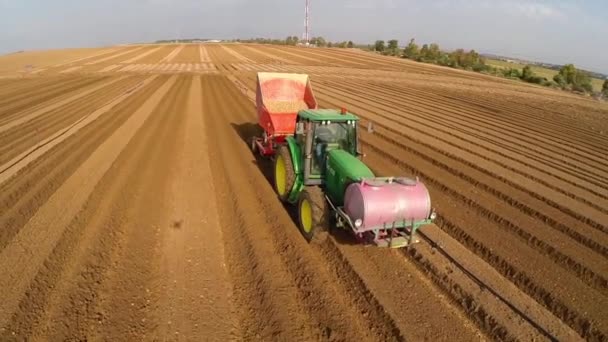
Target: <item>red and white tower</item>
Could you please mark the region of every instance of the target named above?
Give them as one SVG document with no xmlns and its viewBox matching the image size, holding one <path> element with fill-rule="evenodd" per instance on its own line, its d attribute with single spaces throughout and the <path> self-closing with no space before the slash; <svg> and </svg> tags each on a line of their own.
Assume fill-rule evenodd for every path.
<svg viewBox="0 0 608 342">
<path fill-rule="evenodd" d="M 306 0 L 305 15 L 305 24 L 304 41 L 306 46 L 308 46 L 310 42 L 310 0 Z"/>
</svg>

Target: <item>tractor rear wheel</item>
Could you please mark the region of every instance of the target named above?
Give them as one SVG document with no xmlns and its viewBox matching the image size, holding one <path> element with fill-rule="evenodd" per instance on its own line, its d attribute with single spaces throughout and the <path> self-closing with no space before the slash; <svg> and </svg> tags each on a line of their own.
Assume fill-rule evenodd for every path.
<svg viewBox="0 0 608 342">
<path fill-rule="evenodd" d="M 274 188 L 282 202 L 287 202 L 288 199 L 295 182 L 296 177 L 290 152 L 287 146 L 282 145 L 277 149 L 274 162 Z"/>
<path fill-rule="evenodd" d="M 330 214 L 329 207 L 324 195 L 323 191 L 320 187 L 312 186 L 306 188 L 301 192 L 298 203 L 298 225 L 301 232 L 307 241 L 317 240 L 321 240 L 327 235 L 326 231 L 328 227 Z"/>
</svg>

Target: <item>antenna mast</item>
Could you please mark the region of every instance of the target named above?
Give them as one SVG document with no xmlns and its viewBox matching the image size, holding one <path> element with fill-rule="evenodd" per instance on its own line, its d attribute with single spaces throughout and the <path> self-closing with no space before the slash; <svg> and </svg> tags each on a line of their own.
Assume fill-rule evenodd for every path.
<svg viewBox="0 0 608 342">
<path fill-rule="evenodd" d="M 310 43 L 310 0 L 306 0 L 305 15 L 305 29 L 304 36 L 305 44 L 307 47 Z"/>
</svg>

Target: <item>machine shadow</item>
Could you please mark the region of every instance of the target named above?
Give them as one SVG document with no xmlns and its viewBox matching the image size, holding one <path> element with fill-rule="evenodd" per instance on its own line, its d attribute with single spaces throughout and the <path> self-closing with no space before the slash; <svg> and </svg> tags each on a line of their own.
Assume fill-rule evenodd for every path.
<svg viewBox="0 0 608 342">
<path fill-rule="evenodd" d="M 253 137 L 262 135 L 263 131 L 259 125 L 255 123 L 245 123 L 241 124 L 231 123 L 232 127 L 240 137 L 243 143 L 250 149 Z M 264 176 L 271 187 L 274 187 L 273 182 L 273 166 L 272 159 L 263 157 L 256 153 L 254 162 Z M 339 244 L 350 245 L 361 245 L 351 234 L 341 229 L 330 226 L 328 232 Z M 295 225 L 297 226 L 298 216 L 296 206 L 287 204 L 283 204 L 283 206 L 290 216 Z M 276 199 L 279 203 L 280 201 L 277 195 Z"/>
</svg>

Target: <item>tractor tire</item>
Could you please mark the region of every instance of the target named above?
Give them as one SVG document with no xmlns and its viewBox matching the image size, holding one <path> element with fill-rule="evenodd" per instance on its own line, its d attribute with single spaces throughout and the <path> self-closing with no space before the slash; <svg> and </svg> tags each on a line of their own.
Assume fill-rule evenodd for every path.
<svg viewBox="0 0 608 342">
<path fill-rule="evenodd" d="M 292 189 L 295 183 L 296 177 L 290 152 L 288 147 L 283 145 L 277 149 L 274 160 L 274 188 L 281 201 L 287 202 Z"/>
<path fill-rule="evenodd" d="M 330 212 L 329 206 L 325 198 L 323 190 L 320 187 L 312 186 L 304 189 L 300 194 L 298 205 L 298 226 L 302 234 L 308 242 L 321 242 L 326 239 L 329 224 Z"/>
</svg>

